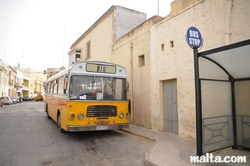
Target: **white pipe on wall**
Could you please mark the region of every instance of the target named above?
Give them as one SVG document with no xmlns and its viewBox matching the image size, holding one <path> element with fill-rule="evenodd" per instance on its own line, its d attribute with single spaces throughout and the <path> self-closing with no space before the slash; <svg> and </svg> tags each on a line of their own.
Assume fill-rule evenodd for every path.
<svg viewBox="0 0 250 166">
<path fill-rule="evenodd" d="M 231 44 L 230 43 L 230 36 L 231 32 L 230 32 L 231 16 L 232 10 L 233 0 L 227 0 L 226 12 L 225 23 L 225 28 L 224 35 L 225 45 Z"/>
</svg>

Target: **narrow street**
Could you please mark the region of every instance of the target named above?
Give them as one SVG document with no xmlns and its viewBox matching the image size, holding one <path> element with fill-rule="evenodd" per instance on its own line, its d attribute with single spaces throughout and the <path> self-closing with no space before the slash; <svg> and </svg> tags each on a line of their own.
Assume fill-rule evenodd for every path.
<svg viewBox="0 0 250 166">
<path fill-rule="evenodd" d="M 53 166 L 57 166 L 72 165 L 76 166 L 80 165 L 93 166 L 99 165 L 106 166 L 118 165 L 129 166 L 137 166 L 143 165 L 143 161 L 146 150 L 153 144 L 153 142 L 124 132 L 119 130 L 115 131 L 97 131 L 89 132 L 67 133 L 60 133 L 55 122 L 52 120 L 47 119 L 43 107 L 43 102 L 28 101 L 20 104 L 6 105 L 0 108 L 0 166 Z"/>
</svg>

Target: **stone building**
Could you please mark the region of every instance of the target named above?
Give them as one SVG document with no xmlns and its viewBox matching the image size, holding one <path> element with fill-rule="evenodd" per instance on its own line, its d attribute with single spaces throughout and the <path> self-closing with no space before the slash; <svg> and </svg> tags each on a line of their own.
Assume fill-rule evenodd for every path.
<svg viewBox="0 0 250 166">
<path fill-rule="evenodd" d="M 44 83 L 46 80 L 46 75 L 45 75 L 41 72 L 27 68 L 21 68 L 20 63 L 16 66 L 12 67 L 6 63 L 1 60 L 0 61 L 0 96 L 13 96 L 34 97 L 38 94 L 44 93 Z"/>
<path fill-rule="evenodd" d="M 17 64 L 19 65 L 13 67 L 16 72 L 16 83 L 15 81 L 16 95 L 18 96 L 22 96 L 23 92 L 22 93 L 23 79 L 23 73 L 20 69 L 20 64 Z"/>
<path fill-rule="evenodd" d="M 17 72 L 12 67 L 1 60 L 0 61 L 0 96 L 15 96 L 16 94 L 16 90 L 17 76 Z"/>
<path fill-rule="evenodd" d="M 111 56 L 113 43 L 122 36 L 146 20 L 146 14 L 119 6 L 112 6 L 85 32 L 73 43 L 68 53 L 69 55 L 69 65 L 75 62 L 78 57 L 82 60 L 89 60 L 112 61 Z"/>
<path fill-rule="evenodd" d="M 194 75 L 193 51 L 188 45 L 185 38 L 186 31 L 189 27 L 193 26 L 199 29 L 203 38 L 203 46 L 199 51 L 199 52 L 226 45 L 249 39 L 250 37 L 250 32 L 249 28 L 250 24 L 250 1 L 246 0 L 239 0 L 235 1 L 229 0 L 223 0 L 219 1 L 215 0 L 200 0 L 187 6 L 179 11 L 171 11 L 170 15 L 166 17 L 163 21 L 153 26 L 151 30 L 151 60 L 150 64 L 152 81 L 151 82 L 151 118 L 152 128 L 164 131 L 170 131 L 189 138 L 195 138 L 196 136 L 195 94 Z M 166 113 L 167 107 L 172 107 L 175 111 L 170 119 L 163 118 Z M 181 6 L 188 1 L 180 0 L 175 0 L 172 4 L 172 10 L 176 9 L 175 5 Z M 169 105 L 165 105 L 168 92 L 173 100 Z M 166 90 L 170 86 L 170 91 Z M 167 124 L 169 125 L 171 129 L 168 128 Z"/>
<path fill-rule="evenodd" d="M 231 0 L 174 0 L 171 4 L 171 10 L 170 14 L 163 18 L 156 16 L 146 19 L 146 14 L 118 6 L 113 6 L 102 16 L 81 36 L 72 45 L 69 52 L 68 51 L 70 64 L 74 62 L 77 57 L 83 60 L 97 60 L 113 62 L 124 66 L 127 70 L 130 89 L 128 96 L 132 102 L 131 123 L 156 130 L 175 133 L 188 138 L 196 138 L 195 96 L 193 51 L 188 45 L 186 41 L 185 36 L 187 29 L 192 26 L 197 27 L 203 35 L 203 47 L 198 51 L 203 51 L 241 41 L 245 40 L 250 38 L 250 1 L 246 0 L 239 0 L 235 1 Z M 125 21 L 137 18 L 136 21 Z M 125 26 L 115 26 L 118 23 Z M 123 31 L 118 29 L 128 27 Z M 171 108 L 171 112 L 167 111 Z"/>
<path fill-rule="evenodd" d="M 43 72 L 38 71 L 28 68 L 20 68 L 23 74 L 23 78 L 22 93 L 23 97 L 34 97 L 38 95 L 39 94 L 43 94 L 44 92 L 44 82 L 46 82 L 46 75 L 43 74 Z"/>
<path fill-rule="evenodd" d="M 129 97 L 131 101 L 132 110 L 131 115 L 131 122 L 137 125 L 139 125 L 147 128 L 151 128 L 151 110 L 150 106 L 151 100 L 151 68 L 150 69 L 151 49 L 150 45 L 151 39 L 150 30 L 153 25 L 163 20 L 164 19 L 158 16 L 153 16 L 153 17 L 145 21 L 141 24 L 126 34 L 116 41 L 114 42 L 112 52 L 112 62 L 119 64 L 123 66 L 127 69 L 128 74 L 129 88 Z"/>
</svg>

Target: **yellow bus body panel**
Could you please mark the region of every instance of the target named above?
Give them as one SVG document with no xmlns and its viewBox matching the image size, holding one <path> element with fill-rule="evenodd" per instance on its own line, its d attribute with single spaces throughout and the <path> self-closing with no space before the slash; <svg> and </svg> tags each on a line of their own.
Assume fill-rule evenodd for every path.
<svg viewBox="0 0 250 166">
<path fill-rule="evenodd" d="M 67 131 L 80 131 L 101 130 L 117 129 L 124 128 L 128 128 L 129 124 L 128 101 L 111 101 L 85 100 L 87 101 L 79 100 L 68 100 L 63 97 L 54 97 L 50 94 L 45 95 L 44 108 L 47 104 L 48 112 L 49 115 L 56 123 L 58 114 L 59 112 L 61 116 L 61 128 Z M 117 116 L 107 116 L 91 117 L 87 117 L 87 108 L 90 106 L 115 106 L 116 108 Z M 79 113 L 84 115 L 84 120 L 79 120 L 78 117 Z M 122 113 L 125 117 L 121 118 L 118 116 Z M 71 117 L 74 115 L 74 118 Z"/>
</svg>

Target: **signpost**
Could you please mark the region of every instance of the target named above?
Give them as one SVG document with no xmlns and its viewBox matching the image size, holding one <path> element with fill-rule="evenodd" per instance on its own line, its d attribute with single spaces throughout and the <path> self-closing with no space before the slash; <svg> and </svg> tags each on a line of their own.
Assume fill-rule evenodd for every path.
<svg viewBox="0 0 250 166">
<path fill-rule="evenodd" d="M 198 53 L 198 49 L 200 49 L 202 47 L 203 43 L 202 35 L 198 29 L 194 27 L 189 27 L 186 33 L 186 40 L 189 46 L 193 49 L 194 55 L 194 65 L 195 83 L 195 95 L 196 101 L 195 99 L 196 105 L 196 138 L 197 156 L 201 156 L 202 154 L 202 119 L 201 100 L 201 87 L 199 77 L 199 72 Z"/>
</svg>

